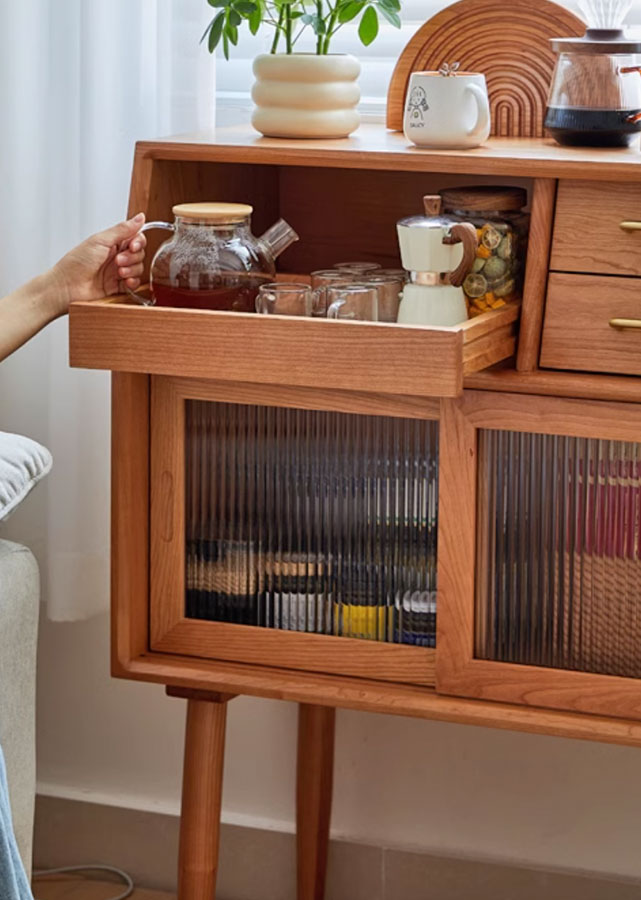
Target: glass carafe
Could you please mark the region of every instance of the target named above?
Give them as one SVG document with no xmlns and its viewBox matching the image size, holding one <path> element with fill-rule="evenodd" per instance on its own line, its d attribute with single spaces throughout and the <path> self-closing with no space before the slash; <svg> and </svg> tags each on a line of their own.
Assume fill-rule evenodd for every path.
<svg viewBox="0 0 641 900">
<path fill-rule="evenodd" d="M 250 226 L 252 207 L 244 204 L 220 203 L 186 203 L 173 206 L 174 223 L 150 222 L 145 228 L 162 228 L 173 232 L 173 237 L 160 246 L 151 264 L 151 289 L 153 300 L 160 306 L 242 312 L 255 312 L 255 300 L 259 287 L 274 280 L 276 257 L 299 238 L 287 223 L 281 219 L 260 237 L 253 236 Z"/>
<path fill-rule="evenodd" d="M 558 143 L 573 146 L 628 146 L 641 130 L 641 41 L 627 36 L 622 24 L 631 4 L 630 0 L 579 0 L 579 5 L 586 19 L 588 27 L 583 38 L 558 38 L 551 41 L 552 47 L 559 55 L 552 81 L 545 118 L 545 126 Z"/>
</svg>

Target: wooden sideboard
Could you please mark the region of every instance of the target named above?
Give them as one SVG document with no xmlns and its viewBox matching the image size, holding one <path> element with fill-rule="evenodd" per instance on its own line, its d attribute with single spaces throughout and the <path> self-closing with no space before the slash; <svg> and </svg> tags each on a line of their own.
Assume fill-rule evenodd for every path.
<svg viewBox="0 0 641 900">
<path fill-rule="evenodd" d="M 250 202 L 256 233 L 283 215 L 302 237 L 283 257 L 281 270 L 303 274 L 349 257 L 398 264 L 395 222 L 419 208 L 423 194 L 462 184 L 519 184 L 529 190 L 531 226 L 523 299 L 449 329 L 139 307 L 119 298 L 73 305 L 70 314 L 70 365 L 112 370 L 112 671 L 118 677 L 158 682 L 188 701 L 180 864 L 180 900 L 214 895 L 226 703 L 240 693 L 300 703 L 297 797 L 299 899 L 322 898 L 330 813 L 334 708 L 351 708 L 641 746 L 641 653 L 637 652 L 641 601 L 641 379 L 641 259 L 640 156 L 637 150 L 570 150 L 543 140 L 495 139 L 476 151 L 420 151 L 378 126 L 363 126 L 353 139 L 323 142 L 264 139 L 235 129 L 137 144 L 129 212 L 145 211 L 149 219 L 168 219 L 174 202 L 206 199 Z M 332 528 L 344 528 L 352 556 L 370 540 L 382 559 L 389 540 L 404 555 L 397 574 L 428 567 L 436 585 L 436 641 L 413 627 L 425 610 L 392 595 L 380 608 L 368 609 L 368 589 L 392 570 L 377 562 L 358 589 L 363 634 L 281 618 L 268 610 L 249 625 L 225 614 L 186 609 L 188 540 L 194 513 L 195 436 L 200 467 L 215 466 L 226 516 L 251 501 L 252 515 L 267 531 L 288 516 L 279 496 L 262 498 L 242 480 L 251 458 L 255 470 L 275 472 L 296 503 L 310 503 L 306 485 L 336 481 L 344 466 L 346 490 L 332 506 Z M 353 512 L 376 463 L 388 495 L 413 478 L 394 516 Z M 266 589 L 247 558 L 239 558 L 239 571 L 256 596 Z M 422 490 L 434 515 L 418 524 L 407 511 Z M 408 457 L 414 466 L 390 475 L 390 459 Z M 323 555 L 316 572 L 340 566 Z M 337 599 L 326 587 L 321 592 L 328 610 Z M 314 450 L 322 425 L 323 454 Z M 207 579 L 219 578 L 210 558 Z M 422 541 L 435 549 L 427 563 Z"/>
</svg>

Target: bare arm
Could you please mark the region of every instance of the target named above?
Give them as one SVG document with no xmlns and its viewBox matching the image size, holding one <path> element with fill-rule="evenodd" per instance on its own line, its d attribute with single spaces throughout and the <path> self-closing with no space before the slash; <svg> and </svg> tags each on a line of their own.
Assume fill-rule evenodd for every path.
<svg viewBox="0 0 641 900">
<path fill-rule="evenodd" d="M 51 321 L 67 312 L 72 300 L 89 300 L 117 293 L 123 283 L 134 290 L 139 284 L 143 266 L 145 238 L 139 231 L 144 221 L 144 216 L 140 215 L 89 238 L 65 256 L 51 269 L 0 300 L 0 361 L 21 346 Z"/>
</svg>

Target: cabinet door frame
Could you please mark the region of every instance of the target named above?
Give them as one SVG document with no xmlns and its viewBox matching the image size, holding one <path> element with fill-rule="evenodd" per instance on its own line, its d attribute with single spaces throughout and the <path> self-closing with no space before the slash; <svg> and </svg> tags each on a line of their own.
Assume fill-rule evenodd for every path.
<svg viewBox="0 0 641 900">
<path fill-rule="evenodd" d="M 150 650 L 158 652 L 367 678 L 384 681 L 433 686 L 435 682 L 435 649 L 403 645 L 185 618 L 185 458 L 184 453 L 185 401 L 189 399 L 352 412 L 436 420 L 440 414 L 438 402 L 423 398 L 399 397 L 381 397 L 322 390 L 315 391 L 259 385 L 234 384 L 159 376 L 151 376 L 150 519 Z"/>
<path fill-rule="evenodd" d="M 567 436 L 641 442 L 641 406 L 635 404 L 476 391 L 466 391 L 462 397 L 441 402 L 440 441 L 437 640 L 436 682 L 437 692 L 465 697 L 636 719 L 641 719 L 641 679 L 479 659 L 474 656 L 475 623 L 475 594 L 477 543 L 477 504 L 482 501 L 478 479 L 478 431 L 483 428 Z"/>
</svg>

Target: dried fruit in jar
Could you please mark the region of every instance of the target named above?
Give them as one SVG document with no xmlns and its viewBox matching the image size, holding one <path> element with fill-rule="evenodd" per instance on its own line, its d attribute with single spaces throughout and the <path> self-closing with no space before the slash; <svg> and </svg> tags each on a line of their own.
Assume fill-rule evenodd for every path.
<svg viewBox="0 0 641 900">
<path fill-rule="evenodd" d="M 468 297 L 477 298 L 484 296 L 487 291 L 487 281 L 485 277 L 479 273 L 469 273 L 466 277 L 463 283 L 463 290 Z"/>
<path fill-rule="evenodd" d="M 499 230 L 494 225 L 486 224 L 481 228 L 481 244 L 491 251 L 498 248 L 502 240 L 502 236 Z"/>
<path fill-rule="evenodd" d="M 481 257 L 477 257 L 474 261 L 472 267 L 472 273 L 478 273 L 482 271 L 485 265 L 486 260 Z"/>
<path fill-rule="evenodd" d="M 497 249 L 497 253 L 500 258 L 504 260 L 509 260 L 513 256 L 514 244 L 512 233 L 507 233 L 502 239 Z"/>
<path fill-rule="evenodd" d="M 495 297 L 500 298 L 508 297 L 515 292 L 515 282 L 514 278 L 506 277 L 500 282 L 494 285 L 492 289 Z"/>
<path fill-rule="evenodd" d="M 492 283 L 500 280 L 506 275 L 507 269 L 507 265 L 506 261 L 496 256 L 493 256 L 486 261 L 483 270 L 483 275 L 486 280 L 487 281 Z"/>
</svg>

